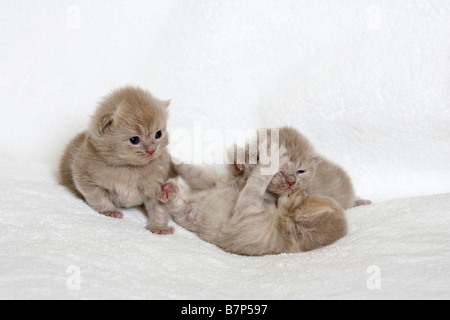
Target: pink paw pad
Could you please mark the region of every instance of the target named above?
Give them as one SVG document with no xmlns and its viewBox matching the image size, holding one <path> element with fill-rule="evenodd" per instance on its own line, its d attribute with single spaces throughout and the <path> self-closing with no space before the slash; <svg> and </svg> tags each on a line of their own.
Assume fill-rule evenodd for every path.
<svg viewBox="0 0 450 320">
<path fill-rule="evenodd" d="M 145 228 L 154 234 L 162 235 L 166 235 L 173 234 L 174 232 L 174 228 L 172 227 L 163 227 L 161 228 L 148 226 Z"/>
<path fill-rule="evenodd" d="M 177 185 L 171 183 L 167 183 L 162 186 L 161 191 L 158 197 L 159 197 L 159 200 L 165 203 L 166 202 L 172 199 L 175 194 L 179 192 L 179 189 Z"/>
<path fill-rule="evenodd" d="M 123 218 L 123 214 L 121 212 L 115 211 L 106 211 L 104 212 L 100 212 L 101 215 L 102 213 L 102 215 L 117 219 L 121 219 Z"/>
</svg>

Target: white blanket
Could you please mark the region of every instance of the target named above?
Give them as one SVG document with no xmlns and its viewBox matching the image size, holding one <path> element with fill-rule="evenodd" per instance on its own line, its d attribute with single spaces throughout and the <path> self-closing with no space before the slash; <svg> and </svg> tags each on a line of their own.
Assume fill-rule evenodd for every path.
<svg viewBox="0 0 450 320">
<path fill-rule="evenodd" d="M 450 299 L 450 235 L 450 194 L 394 200 L 348 210 L 349 235 L 331 246 L 306 253 L 259 257 L 245 257 L 227 253 L 177 226 L 175 234 L 170 236 L 153 235 L 145 229 L 146 217 L 137 209 L 125 210 L 124 220 L 117 220 L 101 216 L 57 183 L 53 172 L 47 166 L 1 160 L 0 185 L 0 298 L 105 299 L 296 299 L 312 298 L 349 299 L 394 299 L 401 298 Z"/>
</svg>

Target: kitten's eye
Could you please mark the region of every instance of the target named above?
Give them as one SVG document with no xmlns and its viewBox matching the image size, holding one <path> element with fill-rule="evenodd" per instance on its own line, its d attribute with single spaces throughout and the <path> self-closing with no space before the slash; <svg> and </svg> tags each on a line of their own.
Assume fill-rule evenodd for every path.
<svg viewBox="0 0 450 320">
<path fill-rule="evenodd" d="M 307 171 L 302 170 L 298 170 L 297 172 L 298 174 L 302 174 L 306 172 Z"/>
<path fill-rule="evenodd" d="M 131 144 L 135 145 L 139 144 L 140 140 L 139 137 L 135 136 L 137 137 L 133 137 L 129 139 L 130 143 L 133 143 Z"/>
<path fill-rule="evenodd" d="M 155 134 L 155 138 L 157 139 L 161 138 L 162 134 L 162 131 L 161 130 L 159 131 Z"/>
</svg>

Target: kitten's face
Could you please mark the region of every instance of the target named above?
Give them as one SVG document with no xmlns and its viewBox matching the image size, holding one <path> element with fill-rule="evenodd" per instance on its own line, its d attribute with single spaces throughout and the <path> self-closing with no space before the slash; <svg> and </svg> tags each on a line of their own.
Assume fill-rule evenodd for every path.
<svg viewBox="0 0 450 320">
<path fill-rule="evenodd" d="M 145 165 L 156 159 L 161 155 L 161 151 L 166 149 L 168 142 L 168 134 L 165 125 L 162 124 L 159 126 L 153 123 L 149 123 L 146 127 L 145 124 L 136 124 L 129 127 L 123 126 L 119 126 L 113 130 L 112 129 L 111 135 L 108 139 L 110 144 L 113 148 L 111 155 L 124 163 L 131 165 Z"/>
<path fill-rule="evenodd" d="M 126 88 L 115 92 L 104 101 L 94 118 L 94 122 L 97 122 L 97 131 L 94 131 L 94 137 L 93 141 L 97 149 L 108 162 L 118 165 L 126 165 L 139 166 L 148 164 L 158 158 L 166 148 L 169 142 L 167 130 L 166 130 L 168 115 L 168 102 L 164 102 L 154 98 L 148 93 L 140 89 Z"/>
<path fill-rule="evenodd" d="M 320 162 L 320 158 L 316 153 L 312 145 L 306 137 L 301 134 L 298 130 L 288 127 L 277 129 L 279 139 L 278 144 L 286 149 L 290 160 L 287 166 L 283 167 L 273 178 L 267 190 L 278 197 L 284 196 L 288 195 L 294 191 L 309 187 L 314 176 L 317 166 Z M 230 171 L 235 175 L 239 175 L 238 171 L 243 171 L 243 174 L 246 179 L 251 171 L 251 166 L 247 165 L 237 166 Z M 244 156 L 249 154 L 247 145 Z M 248 157 L 241 159 L 248 163 Z M 271 139 L 267 139 L 268 143 L 271 143 Z M 272 134 L 273 128 L 270 132 Z M 235 158 L 235 163 L 237 163 Z"/>
<path fill-rule="evenodd" d="M 308 187 L 314 176 L 318 161 L 316 157 L 312 156 L 300 157 L 296 159 L 291 157 L 290 161 L 286 167 L 275 175 L 268 187 L 268 191 L 279 197 L 286 196 L 295 191 Z"/>
</svg>

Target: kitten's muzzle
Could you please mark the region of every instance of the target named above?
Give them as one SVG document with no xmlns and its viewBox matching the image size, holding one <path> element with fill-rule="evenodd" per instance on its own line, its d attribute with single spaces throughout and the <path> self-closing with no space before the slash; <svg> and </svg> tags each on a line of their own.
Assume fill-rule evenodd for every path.
<svg viewBox="0 0 450 320">
<path fill-rule="evenodd" d="M 287 175 L 286 177 L 285 175 L 285 181 L 286 183 L 289 187 L 290 188 L 296 183 L 296 179 L 295 176 L 291 175 Z"/>
</svg>

